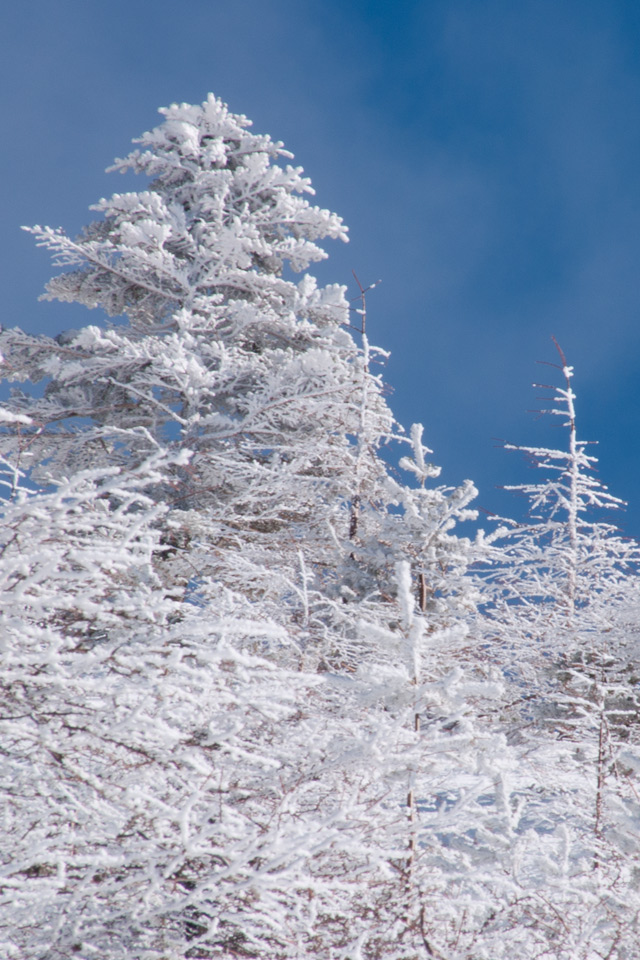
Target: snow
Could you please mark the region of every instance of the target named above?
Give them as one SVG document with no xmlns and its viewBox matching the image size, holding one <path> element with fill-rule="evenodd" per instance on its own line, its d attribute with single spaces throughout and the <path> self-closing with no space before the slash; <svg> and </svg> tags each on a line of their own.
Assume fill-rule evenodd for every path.
<svg viewBox="0 0 640 960">
<path fill-rule="evenodd" d="M 310 183 L 279 143 L 249 131 L 249 122 L 211 95 L 201 107 L 175 103 L 115 168 L 154 177 L 153 188 L 106 198 L 93 208 L 104 216 L 75 241 L 47 227 L 31 231 L 65 269 L 48 285 L 48 296 L 103 309 L 121 320 L 111 328 L 96 324 L 57 340 L 1 330 L 7 379 L 48 383 L 44 396 L 17 394 L 2 407 L 5 499 L 0 533 L 0 607 L 3 828 L 1 840 L 0 949 L 3 955 L 115 960 L 247 956 L 284 960 L 406 960 L 429 955 L 444 960 L 633 960 L 640 951 L 637 869 L 640 841 L 638 714 L 638 548 L 598 516 L 621 505 L 597 479 L 577 431 L 572 368 L 565 362 L 549 413 L 564 424 L 566 445 L 521 448 L 539 464 L 536 482 L 513 487 L 530 498 L 533 513 L 525 524 L 503 519 L 473 539 L 458 532 L 473 517 L 474 483 L 440 487 L 419 423 L 406 436 L 394 419 L 370 359 L 386 353 L 367 342 L 365 292 L 360 286 L 362 335 L 354 339 L 345 287 L 284 279 L 283 264 L 302 271 L 325 256 L 322 239 L 348 239 L 340 217 L 309 204 Z M 401 446 L 404 481 L 379 450 L 390 441 Z"/>
</svg>

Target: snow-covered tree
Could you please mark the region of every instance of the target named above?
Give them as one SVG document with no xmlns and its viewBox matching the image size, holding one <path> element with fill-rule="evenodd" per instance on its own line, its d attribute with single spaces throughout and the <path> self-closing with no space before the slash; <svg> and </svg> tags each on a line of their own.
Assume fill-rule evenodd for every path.
<svg viewBox="0 0 640 960">
<path fill-rule="evenodd" d="M 115 166 L 150 178 L 145 189 L 99 202 L 99 218 L 76 240 L 48 227 L 33 230 L 65 270 L 49 284 L 48 296 L 102 308 L 114 321 L 48 338 L 5 329 L 0 335 L 7 378 L 20 383 L 3 414 L 8 490 L 2 547 L 7 683 L 2 712 L 3 785 L 9 800 L 3 851 L 2 947 L 8 956 L 138 958 L 232 957 L 414 957 L 498 942 L 505 928 L 503 878 L 508 872 L 510 827 L 504 739 L 476 717 L 498 687 L 480 663 L 470 676 L 456 662 L 475 597 L 463 574 L 473 552 L 453 529 L 470 515 L 471 483 L 456 489 L 427 486 L 436 475 L 416 426 L 401 467 L 418 481 L 417 488 L 393 478 L 378 450 L 391 436 L 406 442 L 393 420 L 373 365 L 384 356 L 368 344 L 361 287 L 362 345 L 353 338 L 344 288 L 291 277 L 325 255 L 316 241 L 346 235 L 340 219 L 309 204 L 310 185 L 280 145 L 248 131 L 249 123 L 211 96 L 201 107 L 173 106 L 135 152 Z"/>
<path fill-rule="evenodd" d="M 0 336 L 10 380 L 46 383 L 42 398 L 16 392 L 10 408 L 15 415 L 28 415 L 36 427 L 16 432 L 14 450 L 35 481 L 81 469 L 145 459 L 150 451 L 141 426 L 155 442 L 190 452 L 189 463 L 173 470 L 156 496 L 168 507 L 163 538 L 170 547 L 161 566 L 166 583 L 192 590 L 211 579 L 252 596 L 275 616 L 287 608 L 297 618 L 308 616 L 297 601 L 301 582 L 342 600 L 394 594 L 396 562 L 412 557 L 416 592 L 444 613 L 444 597 L 461 586 L 446 570 L 464 569 L 466 545 L 447 533 L 466 513 L 473 487 L 420 494 L 391 481 L 378 448 L 398 432 L 373 366 L 384 354 L 369 345 L 363 323 L 361 348 L 353 341 L 343 286 L 319 287 L 308 273 L 296 284 L 291 274 L 326 256 L 316 242 L 324 237 L 347 238 L 339 217 L 309 205 L 310 184 L 299 168 L 277 162 L 289 157 L 282 145 L 248 131 L 249 123 L 212 96 L 200 107 L 177 104 L 163 111 L 164 123 L 140 139 L 140 147 L 113 168 L 150 177 L 146 190 L 116 195 L 95 205 L 102 216 L 74 240 L 59 230 L 33 228 L 39 243 L 52 250 L 65 271 L 49 283 L 47 296 L 100 307 L 119 320 L 105 328 L 92 326 L 51 339 L 6 329 Z M 414 471 L 423 485 L 428 475 L 419 438 L 413 435 Z M 108 429 L 128 430 L 138 429 L 126 442 Z M 398 523 L 397 505 L 401 505 L 405 524 Z M 304 570 L 298 551 L 304 543 Z"/>
<path fill-rule="evenodd" d="M 249 123 L 212 96 L 200 107 L 177 104 L 164 111 L 164 123 L 140 139 L 140 147 L 113 169 L 132 170 L 151 179 L 148 187 L 137 193 L 117 194 L 95 206 L 102 216 L 74 240 L 58 230 L 33 228 L 39 242 L 53 251 L 65 272 L 50 282 L 47 296 L 101 308 L 121 320 L 105 329 L 93 326 L 49 340 L 6 331 L 2 339 L 11 378 L 48 382 L 42 399 L 17 398 L 14 408 L 39 424 L 28 448 L 36 462 L 35 477 L 148 456 L 147 442 L 136 434 L 131 443 L 105 441 L 104 426 L 145 427 L 156 440 L 190 450 L 189 466 L 176 471 L 162 498 L 172 505 L 171 532 L 177 569 L 185 541 L 207 544 L 195 560 L 201 578 L 210 574 L 252 587 L 257 598 L 273 590 L 269 549 L 295 557 L 301 538 L 316 543 L 316 561 L 327 573 L 335 559 L 326 555 L 328 525 L 344 540 L 356 485 L 361 505 L 377 498 L 376 483 L 383 470 L 372 447 L 363 452 L 354 441 L 362 425 L 362 393 L 364 388 L 371 441 L 377 445 L 393 431 L 393 419 L 346 325 L 349 317 L 342 286 L 319 287 L 308 273 L 297 284 L 289 275 L 326 256 L 316 241 L 325 237 L 347 238 L 339 217 L 311 205 L 304 195 L 313 192 L 301 169 L 277 163 L 289 157 L 282 145 L 248 131 Z"/>
<path fill-rule="evenodd" d="M 529 517 L 523 522 L 506 521 L 490 539 L 500 545 L 493 557 L 489 548 L 484 584 L 489 586 L 486 611 L 505 638 L 504 658 L 508 658 L 509 636 L 516 638 L 511 645 L 520 672 L 541 675 L 549 658 L 587 657 L 616 647 L 622 639 L 617 630 L 619 615 L 635 596 L 640 553 L 636 542 L 622 536 L 607 516 L 625 506 L 622 501 L 610 494 L 595 473 L 597 458 L 587 453 L 590 443 L 577 438 L 575 395 L 572 388 L 573 370 L 558 347 L 563 365 L 559 367 L 565 384 L 561 387 L 541 386 L 552 391 L 551 406 L 541 413 L 560 419 L 567 433 L 567 447 L 553 449 L 506 444 L 505 449 L 522 452 L 535 470 L 545 474 L 539 481 L 505 487 L 529 500 Z"/>
<path fill-rule="evenodd" d="M 533 911 L 532 925 L 552 930 L 558 957 L 634 957 L 640 943 L 640 899 L 636 896 L 635 866 L 640 849 L 640 810 L 638 798 L 640 696 L 638 692 L 638 579 L 640 551 L 636 542 L 623 538 L 605 516 L 623 505 L 595 476 L 596 458 L 587 453 L 588 444 L 577 437 L 573 369 L 558 346 L 563 385 L 552 389 L 551 405 L 543 412 L 560 419 L 567 436 L 566 447 L 549 449 L 508 444 L 506 448 L 523 452 L 544 478 L 508 488 L 528 497 L 530 509 L 527 521 L 503 525 L 496 536 L 500 545 L 484 570 L 485 618 L 482 628 L 493 658 L 501 664 L 509 683 L 511 707 L 507 712 L 513 738 L 522 756 L 519 792 L 522 822 L 530 827 L 523 835 L 519 853 L 524 887 L 546 883 L 557 916 L 540 899 Z"/>
</svg>

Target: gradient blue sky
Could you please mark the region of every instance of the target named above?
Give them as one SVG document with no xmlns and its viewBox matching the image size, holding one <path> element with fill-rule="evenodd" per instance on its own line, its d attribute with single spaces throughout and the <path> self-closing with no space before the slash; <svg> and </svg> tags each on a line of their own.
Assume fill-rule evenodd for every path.
<svg viewBox="0 0 640 960">
<path fill-rule="evenodd" d="M 602 480 L 630 504 L 622 523 L 626 532 L 640 537 L 640 323 L 640 3 L 617 0 L 389 0 L 184 0 L 180 5 L 162 0 L 25 0 L 4 9 L 0 47 L 0 84 L 4 94 L 1 247 L 4 325 L 51 333 L 97 319 L 78 306 L 36 303 L 51 270 L 48 258 L 18 226 L 37 222 L 77 232 L 91 217 L 86 207 L 127 184 L 103 169 L 128 151 L 130 140 L 157 123 L 156 108 L 174 101 L 200 102 L 211 90 L 254 121 L 254 129 L 284 140 L 315 183 L 318 203 L 339 212 L 350 226 L 351 244 L 330 247 L 330 260 L 316 272 L 324 282 L 352 283 L 352 267 L 365 283 L 384 280 L 369 300 L 370 339 L 393 352 L 385 376 L 394 389 L 391 406 L 404 425 L 420 420 L 447 484 L 471 477 L 479 488 L 481 507 L 507 514 L 518 508 L 497 485 L 532 479 L 520 457 L 497 449 L 495 439 L 559 446 L 558 431 L 527 412 L 537 405 L 531 381 L 550 377 L 535 361 L 554 360 L 553 333 L 574 365 L 580 435 L 598 441 Z"/>
</svg>

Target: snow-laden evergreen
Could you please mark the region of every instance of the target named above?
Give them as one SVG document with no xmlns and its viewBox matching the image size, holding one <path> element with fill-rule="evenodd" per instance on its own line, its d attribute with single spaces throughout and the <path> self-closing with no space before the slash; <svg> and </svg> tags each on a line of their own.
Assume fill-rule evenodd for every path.
<svg viewBox="0 0 640 960">
<path fill-rule="evenodd" d="M 340 218 L 309 204 L 310 184 L 300 169 L 277 162 L 290 156 L 280 145 L 248 131 L 249 123 L 212 96 L 201 106 L 170 106 L 161 126 L 140 138 L 140 147 L 113 169 L 134 171 L 152 180 L 140 193 L 118 194 L 95 205 L 103 216 L 74 241 L 59 230 L 33 228 L 39 243 L 49 248 L 66 271 L 49 283 L 47 296 L 100 307 L 122 320 L 108 327 L 91 326 L 50 339 L 5 330 L 0 340 L 10 359 L 5 369 L 10 379 L 46 383 L 43 398 L 16 396 L 11 410 L 29 415 L 38 427 L 15 441 L 21 458 L 29 457 L 34 480 L 149 456 L 141 426 L 159 443 L 190 451 L 189 464 L 173 471 L 160 497 L 170 508 L 166 537 L 176 550 L 164 568 L 166 577 L 184 583 L 212 578 L 279 608 L 293 581 L 312 575 L 326 594 L 331 580 L 343 597 L 393 591 L 392 575 L 397 556 L 394 531 L 384 536 L 379 527 L 389 523 L 389 505 L 410 495 L 391 485 L 378 449 L 397 431 L 373 366 L 384 357 L 365 340 L 359 349 L 349 330 L 350 315 L 343 286 L 320 287 L 308 273 L 296 283 L 290 274 L 325 256 L 316 241 L 325 237 L 347 239 Z M 459 513 L 458 493 L 452 499 L 439 495 L 444 526 Z M 112 426 L 138 429 L 128 442 L 105 435 Z M 434 555 L 434 528 L 443 524 L 429 516 L 423 536 Z M 301 575 L 297 555 L 303 539 L 310 561 Z M 443 580 L 426 586 L 433 596 L 445 592 Z"/>
<path fill-rule="evenodd" d="M 310 204 L 311 186 L 281 144 L 250 132 L 250 123 L 212 96 L 201 106 L 174 105 L 115 169 L 141 174 L 142 189 L 97 203 L 98 217 L 76 240 L 48 227 L 31 230 L 61 268 L 46 296 L 99 308 L 111 318 L 52 338 L 0 330 L 4 375 L 18 385 L 1 412 L 4 502 L 0 549 L 1 678 L 0 745 L 4 827 L 0 841 L 0 952 L 13 960 L 174 960 L 252 957 L 274 960 L 597 960 L 630 960 L 638 950 L 636 748 L 636 548 L 584 513 L 617 502 L 590 478 L 590 459 L 576 437 L 570 367 L 557 397 L 569 423 L 569 451 L 529 451 L 556 470 L 553 481 L 525 488 L 541 517 L 474 541 L 459 535 L 458 524 L 473 519 L 474 484 L 441 487 L 419 424 L 405 436 L 385 401 L 380 366 L 386 355 L 368 342 L 366 291 L 358 282 L 351 310 L 343 285 L 320 286 L 306 270 L 325 255 L 318 241 L 347 238 L 341 219 Z M 401 445 L 397 470 L 381 454 L 387 444 Z"/>
<path fill-rule="evenodd" d="M 47 228 L 33 230 L 66 270 L 50 283 L 47 295 L 101 307 L 117 320 L 48 339 L 5 329 L 1 337 L 7 377 L 22 384 L 44 382 L 42 395 L 15 391 L 4 412 L 4 449 L 10 475 L 5 539 L 8 681 L 22 704 L 5 710 L 7 781 L 15 779 L 4 845 L 4 949 L 10 956 L 203 957 L 415 956 L 425 938 L 441 945 L 481 928 L 491 908 L 467 870 L 466 833 L 481 822 L 497 820 L 478 799 L 496 792 L 494 761 L 504 759 L 501 739 L 476 729 L 473 704 L 496 694 L 496 685 L 466 675 L 441 653 L 466 634 L 460 614 L 474 605 L 463 575 L 472 545 L 454 534 L 455 521 L 468 519 L 473 487 L 431 489 L 419 427 L 401 467 L 419 479 L 417 490 L 391 477 L 378 449 L 392 437 L 406 442 L 390 413 L 375 366 L 385 355 L 368 344 L 362 290 L 362 346 L 352 336 L 344 288 L 290 276 L 324 255 L 316 240 L 346 237 L 340 219 L 307 203 L 310 186 L 279 144 L 248 132 L 248 123 L 212 97 L 201 107 L 173 106 L 135 152 L 116 165 L 151 178 L 146 188 L 96 205 L 102 216 L 75 241 Z M 466 904 L 464 931 L 455 917 L 458 901 Z M 421 899 L 428 891 L 433 906 L 426 916 Z"/>
</svg>

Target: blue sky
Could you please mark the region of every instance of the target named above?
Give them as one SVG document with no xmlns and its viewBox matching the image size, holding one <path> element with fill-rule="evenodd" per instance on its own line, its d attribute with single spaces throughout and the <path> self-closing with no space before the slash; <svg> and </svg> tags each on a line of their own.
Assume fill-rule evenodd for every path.
<svg viewBox="0 0 640 960">
<path fill-rule="evenodd" d="M 18 227 L 39 222 L 76 232 L 91 218 L 87 206 L 125 185 L 103 169 L 128 151 L 130 140 L 157 123 L 156 109 L 173 101 L 200 102 L 211 90 L 254 121 L 254 129 L 284 141 L 314 181 L 318 203 L 341 214 L 351 229 L 350 245 L 335 244 L 318 274 L 324 282 L 352 283 L 353 268 L 365 283 L 384 280 L 368 301 L 370 338 L 393 353 L 385 377 L 394 389 L 390 402 L 400 422 L 421 421 L 447 484 L 470 477 L 480 489 L 479 506 L 506 514 L 518 508 L 498 485 L 532 479 L 524 461 L 497 448 L 495 439 L 559 446 L 558 430 L 527 413 L 537 405 L 531 381 L 550 377 L 535 361 L 555 359 L 551 335 L 557 336 L 575 370 L 580 435 L 598 441 L 602 480 L 630 503 L 622 522 L 625 531 L 640 537 L 640 269 L 640 4 L 618 0 L 463 0 L 459 2 L 334 0 L 184 0 L 180 6 L 163 0 L 96 3 L 86 0 L 31 0 L 4 10 L 0 52 L 0 82 L 4 95 L 0 243 L 6 325 L 51 333 L 97 319 L 79 307 L 36 302 L 52 271 L 48 259 Z"/>
</svg>

